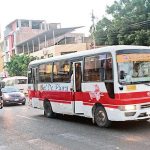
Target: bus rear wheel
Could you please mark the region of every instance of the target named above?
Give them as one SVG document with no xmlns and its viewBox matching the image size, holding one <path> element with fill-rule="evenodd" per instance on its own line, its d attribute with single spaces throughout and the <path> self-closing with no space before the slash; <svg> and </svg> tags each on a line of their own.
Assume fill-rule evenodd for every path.
<svg viewBox="0 0 150 150">
<path fill-rule="evenodd" d="M 95 111 L 94 115 L 94 119 L 96 123 L 99 127 L 109 127 L 111 125 L 111 121 L 108 119 L 107 114 L 105 110 L 102 106 L 98 106 Z"/>
<path fill-rule="evenodd" d="M 53 118 L 54 117 L 54 113 L 51 106 L 50 102 L 46 100 L 45 102 L 44 100 L 44 116 L 46 116 L 48 118 Z"/>
</svg>

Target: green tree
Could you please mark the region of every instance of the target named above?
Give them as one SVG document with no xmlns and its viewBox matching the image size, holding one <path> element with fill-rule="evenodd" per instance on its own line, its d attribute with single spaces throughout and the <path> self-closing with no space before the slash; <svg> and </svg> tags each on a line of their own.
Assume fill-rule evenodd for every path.
<svg viewBox="0 0 150 150">
<path fill-rule="evenodd" d="M 27 76 L 27 71 L 28 65 L 31 61 L 36 59 L 38 57 L 33 57 L 26 55 L 13 55 L 15 56 L 11 57 L 10 62 L 7 62 L 5 67 L 7 70 L 10 76 Z"/>
<path fill-rule="evenodd" d="M 96 29 L 94 33 L 97 45 L 116 45 L 120 44 L 129 45 L 150 45 L 150 0 L 117 0 L 119 1 L 115 1 L 113 5 L 109 6 L 107 6 L 106 12 L 110 19 L 109 20 L 106 16 L 101 19 L 96 25 Z"/>
</svg>

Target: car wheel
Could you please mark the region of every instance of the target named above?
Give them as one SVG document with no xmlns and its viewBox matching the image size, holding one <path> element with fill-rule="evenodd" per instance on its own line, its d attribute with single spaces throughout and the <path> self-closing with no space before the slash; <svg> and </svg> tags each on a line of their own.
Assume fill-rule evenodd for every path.
<svg viewBox="0 0 150 150">
<path fill-rule="evenodd" d="M 94 115 L 94 119 L 96 123 L 99 127 L 109 127 L 111 125 L 111 121 L 108 119 L 107 114 L 105 110 L 102 106 L 98 106 L 95 111 Z"/>
<path fill-rule="evenodd" d="M 52 109 L 50 102 L 46 100 L 45 102 L 44 100 L 44 116 L 49 117 L 47 118 L 52 118 L 56 115 L 55 114 Z"/>
<path fill-rule="evenodd" d="M 22 105 L 25 105 L 25 102 L 23 102 Z"/>
</svg>

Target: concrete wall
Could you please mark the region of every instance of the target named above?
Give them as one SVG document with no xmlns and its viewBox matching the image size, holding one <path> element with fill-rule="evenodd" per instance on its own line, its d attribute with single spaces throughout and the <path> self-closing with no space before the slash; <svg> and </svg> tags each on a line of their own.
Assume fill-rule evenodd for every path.
<svg viewBox="0 0 150 150">
<path fill-rule="evenodd" d="M 31 38 L 43 32 L 44 32 L 44 30 L 34 29 L 32 29 L 28 27 L 23 27 L 25 28 L 22 28 L 18 31 L 16 31 L 16 44 L 18 44 Z"/>
<path fill-rule="evenodd" d="M 87 49 L 87 44 L 85 43 L 77 43 L 79 44 L 74 44 L 60 45 L 56 45 L 55 47 L 55 51 L 54 55 L 57 56 L 62 54 L 60 53 L 73 52 L 82 51 Z"/>
<path fill-rule="evenodd" d="M 60 45 L 56 45 L 51 47 L 45 48 L 41 50 L 30 54 L 30 56 L 36 56 L 40 58 L 43 56 L 45 57 L 43 58 L 47 58 L 51 56 L 55 56 L 62 55 L 60 54 L 65 52 L 66 53 L 81 51 L 89 49 L 89 45 L 86 43 L 77 43 L 79 44 L 74 44 Z"/>
</svg>

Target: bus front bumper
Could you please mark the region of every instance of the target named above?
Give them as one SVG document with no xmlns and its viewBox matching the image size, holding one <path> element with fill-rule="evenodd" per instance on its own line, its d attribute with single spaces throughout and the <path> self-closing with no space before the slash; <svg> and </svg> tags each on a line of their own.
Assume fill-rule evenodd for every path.
<svg viewBox="0 0 150 150">
<path fill-rule="evenodd" d="M 108 119 L 112 121 L 126 121 L 137 120 L 141 120 L 150 119 L 150 107 L 148 108 L 144 108 L 140 107 L 143 105 L 137 105 L 137 109 L 135 110 L 122 111 L 118 109 L 110 108 L 105 108 L 108 116 Z M 146 105 L 149 106 L 150 106 L 150 104 Z"/>
</svg>

